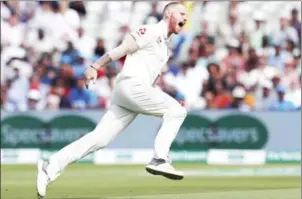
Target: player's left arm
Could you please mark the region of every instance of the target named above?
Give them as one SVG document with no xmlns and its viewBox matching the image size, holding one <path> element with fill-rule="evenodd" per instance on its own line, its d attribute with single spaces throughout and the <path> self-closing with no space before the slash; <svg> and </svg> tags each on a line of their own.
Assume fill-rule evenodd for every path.
<svg viewBox="0 0 302 199">
<path fill-rule="evenodd" d="M 124 39 L 123 41 L 120 45 L 108 52 L 92 64 L 85 72 L 86 83 L 86 87 L 88 87 L 88 85 L 91 80 L 95 83 L 95 81 L 97 77 L 97 72 L 100 68 L 104 67 L 113 61 L 119 60 L 121 58 L 128 54 L 133 52 L 137 50 L 139 46 L 138 45 L 135 39 L 129 34 L 127 34 Z"/>
<path fill-rule="evenodd" d="M 117 47 L 108 52 L 93 64 L 92 67 L 98 70 L 100 68 L 110 63 L 110 62 L 118 60 L 126 55 L 136 51 L 136 50 L 147 47 L 153 35 L 148 26 L 142 26 L 142 27 L 135 31 L 131 32 L 125 36 L 125 37 L 122 43 Z"/>
<path fill-rule="evenodd" d="M 118 46 L 107 53 L 91 65 L 97 69 L 101 69 L 100 68 L 105 66 L 111 62 L 114 61 L 118 60 L 126 55 L 135 51 L 138 49 L 138 46 L 136 42 L 133 37 L 128 34 L 127 34 L 124 39 L 122 43 Z"/>
</svg>

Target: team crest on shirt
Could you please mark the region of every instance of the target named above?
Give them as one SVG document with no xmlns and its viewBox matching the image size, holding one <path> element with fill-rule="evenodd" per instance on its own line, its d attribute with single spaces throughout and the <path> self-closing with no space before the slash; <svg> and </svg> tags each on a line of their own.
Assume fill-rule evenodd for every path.
<svg viewBox="0 0 302 199">
<path fill-rule="evenodd" d="M 139 30 L 139 34 L 142 35 L 144 35 L 146 31 L 146 28 L 140 28 Z"/>
</svg>

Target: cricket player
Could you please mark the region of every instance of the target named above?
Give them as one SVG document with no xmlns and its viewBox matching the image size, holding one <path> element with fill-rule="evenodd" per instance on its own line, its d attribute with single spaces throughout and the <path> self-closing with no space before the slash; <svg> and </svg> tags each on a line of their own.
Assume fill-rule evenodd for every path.
<svg viewBox="0 0 302 199">
<path fill-rule="evenodd" d="M 147 172 L 156 175 L 161 175 L 167 178 L 175 180 L 183 179 L 183 173 L 173 168 L 169 160 L 168 155 L 170 147 L 178 132 L 187 114 L 185 108 L 180 105 L 176 100 L 153 86 L 156 79 L 160 74 L 162 69 L 165 65 L 169 58 L 169 49 L 167 45 L 171 35 L 180 33 L 187 20 L 187 9 L 181 2 L 173 2 L 165 5 L 163 18 L 158 24 L 146 25 L 141 27 L 135 31 L 126 35 L 122 43 L 117 47 L 107 53 L 94 63 L 85 71 L 86 85 L 91 81 L 94 83 L 97 77 L 97 71 L 102 67 L 127 55 L 124 66 L 116 79 L 116 84 L 112 96 L 112 102 L 110 107 L 94 130 L 90 132 L 76 141 L 68 145 L 50 157 L 49 161 L 39 160 L 38 164 L 37 183 L 37 192 L 38 198 L 43 198 L 46 194 L 46 189 L 48 184 L 56 179 L 68 165 L 84 157 L 90 153 L 105 147 L 135 119 L 138 114 L 151 115 L 164 118 L 162 124 L 156 137 L 154 147 L 154 157 L 146 167 Z"/>
</svg>

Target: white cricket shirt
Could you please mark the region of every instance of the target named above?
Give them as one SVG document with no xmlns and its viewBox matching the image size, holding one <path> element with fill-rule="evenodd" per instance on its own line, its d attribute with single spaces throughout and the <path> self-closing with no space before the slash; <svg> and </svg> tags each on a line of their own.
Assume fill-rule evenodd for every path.
<svg viewBox="0 0 302 199">
<path fill-rule="evenodd" d="M 146 25 L 142 26 L 135 31 L 130 33 L 133 36 L 137 43 L 139 48 L 138 50 L 132 53 L 127 55 L 123 68 L 119 74 L 117 79 L 122 79 L 126 77 L 131 77 L 138 78 L 142 80 L 146 83 L 152 85 L 158 76 L 161 72 L 168 60 L 170 55 L 170 51 L 168 47 L 168 40 L 167 36 L 168 30 L 168 25 L 163 21 L 158 22 L 160 23 L 150 25 Z"/>
</svg>

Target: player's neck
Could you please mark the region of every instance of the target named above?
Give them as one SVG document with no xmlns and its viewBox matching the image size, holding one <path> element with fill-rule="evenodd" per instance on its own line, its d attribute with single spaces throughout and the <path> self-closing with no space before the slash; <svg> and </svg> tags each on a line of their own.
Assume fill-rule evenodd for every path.
<svg viewBox="0 0 302 199">
<path fill-rule="evenodd" d="M 167 32 L 166 35 L 167 33 L 167 38 L 171 38 L 169 37 L 174 33 L 171 31 L 170 30 L 169 24 L 167 19 L 164 19 L 162 20 L 166 27 Z"/>
</svg>

